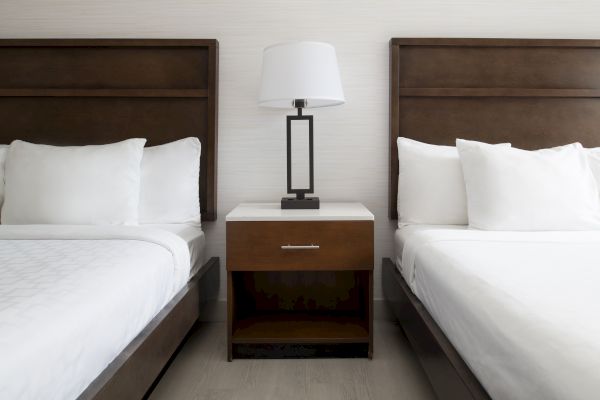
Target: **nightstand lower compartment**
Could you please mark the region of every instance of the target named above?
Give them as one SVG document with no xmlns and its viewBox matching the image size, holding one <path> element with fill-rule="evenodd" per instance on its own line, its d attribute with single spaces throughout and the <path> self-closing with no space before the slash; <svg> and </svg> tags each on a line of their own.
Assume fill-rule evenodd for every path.
<svg viewBox="0 0 600 400">
<path fill-rule="evenodd" d="M 371 335 L 371 299 L 372 270 L 358 271 L 229 271 L 232 290 L 230 334 L 231 340 L 230 357 L 243 358 L 331 357 L 370 357 Z"/>
</svg>

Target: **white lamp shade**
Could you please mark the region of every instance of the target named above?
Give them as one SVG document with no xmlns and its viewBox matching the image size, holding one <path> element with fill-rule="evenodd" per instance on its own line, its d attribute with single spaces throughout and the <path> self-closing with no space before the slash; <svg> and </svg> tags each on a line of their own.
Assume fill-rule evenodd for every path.
<svg viewBox="0 0 600 400">
<path fill-rule="evenodd" d="M 307 100 L 306 108 L 331 106 L 341 104 L 345 102 L 335 50 L 331 44 L 317 42 L 287 42 L 270 46 L 264 49 L 262 74 L 259 98 L 259 105 L 267 107 L 284 108 L 293 108 L 293 99 Z"/>
</svg>

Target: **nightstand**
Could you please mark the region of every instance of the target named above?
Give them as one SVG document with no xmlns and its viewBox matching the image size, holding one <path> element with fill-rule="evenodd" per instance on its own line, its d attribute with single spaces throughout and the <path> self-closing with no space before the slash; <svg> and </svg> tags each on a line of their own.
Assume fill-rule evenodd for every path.
<svg viewBox="0 0 600 400">
<path fill-rule="evenodd" d="M 373 357 L 373 276 L 374 254 L 374 215 L 360 203 L 322 203 L 319 210 L 282 210 L 277 203 L 240 204 L 226 216 L 226 235 L 228 315 L 228 360 L 235 358 L 338 357 Z"/>
</svg>

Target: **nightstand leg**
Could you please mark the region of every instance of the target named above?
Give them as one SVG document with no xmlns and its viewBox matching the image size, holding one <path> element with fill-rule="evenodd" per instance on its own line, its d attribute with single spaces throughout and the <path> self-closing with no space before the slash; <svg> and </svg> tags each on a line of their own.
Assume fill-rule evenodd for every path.
<svg viewBox="0 0 600 400">
<path fill-rule="evenodd" d="M 373 269 L 369 273 L 369 280 L 368 284 L 369 286 L 368 290 L 369 312 L 369 342 L 368 357 L 370 361 L 373 357 L 374 337 L 374 329 L 373 325 L 374 317 L 373 282 Z"/>
<path fill-rule="evenodd" d="M 234 312 L 234 300 L 233 285 L 232 272 L 228 271 L 227 274 L 227 359 L 230 363 L 232 360 L 232 335 Z"/>
</svg>

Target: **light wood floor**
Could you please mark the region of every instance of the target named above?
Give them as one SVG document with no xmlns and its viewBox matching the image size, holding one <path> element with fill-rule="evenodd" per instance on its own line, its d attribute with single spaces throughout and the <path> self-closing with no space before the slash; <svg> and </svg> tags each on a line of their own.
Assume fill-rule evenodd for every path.
<svg viewBox="0 0 600 400">
<path fill-rule="evenodd" d="M 435 399 L 432 391 L 409 346 L 397 325 L 387 321 L 375 321 L 374 359 L 370 361 L 366 359 L 296 359 L 274 360 L 235 360 L 230 363 L 226 361 L 225 323 L 202 324 L 189 339 L 152 394 L 150 400 L 176 399 L 213 400 L 341 400 L 405 400 Z"/>
</svg>

